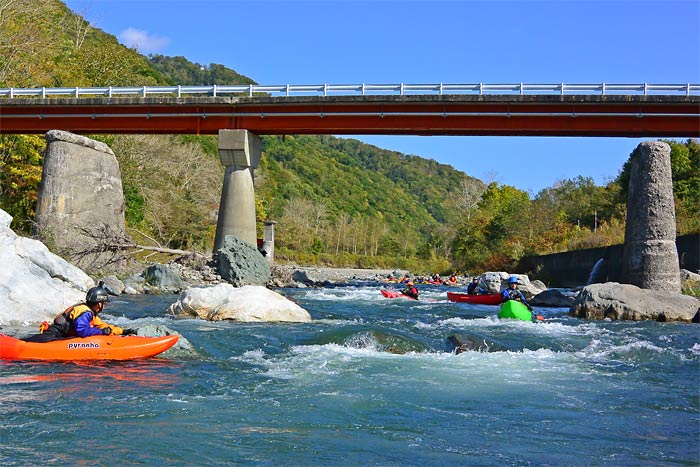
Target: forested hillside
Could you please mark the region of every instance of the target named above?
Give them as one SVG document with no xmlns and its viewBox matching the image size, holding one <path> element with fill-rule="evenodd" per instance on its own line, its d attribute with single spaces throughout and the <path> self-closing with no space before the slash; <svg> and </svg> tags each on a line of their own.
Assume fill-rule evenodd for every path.
<svg viewBox="0 0 700 467">
<path fill-rule="evenodd" d="M 194 63 L 181 56 L 171 57 L 160 55 L 153 55 L 149 57 L 151 65 L 159 72 L 165 76 L 170 85 L 200 85 L 223 84 L 257 84 L 256 82 L 221 64 L 217 64 L 203 65 Z"/>
<path fill-rule="evenodd" d="M 628 164 L 622 168 L 618 178 L 601 187 L 585 176 L 563 181 L 533 196 L 516 188 L 494 183 L 487 185 L 444 164 L 367 145 L 356 140 L 326 136 L 293 136 L 279 137 L 263 136 L 263 157 L 255 175 L 258 217 L 278 220 L 278 259 L 349 266 L 407 267 L 417 272 L 511 268 L 522 256 L 617 243 L 623 241 Z M 58 0 L 18 0 L 0 3 L 0 87 L 77 86 L 167 84 L 197 85 L 212 84 L 247 84 L 255 81 L 222 64 L 197 64 L 184 57 L 144 56 L 119 44 L 116 37 L 93 27 Z M 133 135 L 98 135 L 115 150 L 122 171 L 130 232 L 140 240 L 151 239 L 164 246 L 204 250 L 211 249 L 223 174 L 214 137 Z M 14 216 L 13 229 L 31 233 L 45 141 L 40 136 L 4 135 L 0 137 L 0 207 Z M 678 234 L 700 232 L 700 143 L 671 141 Z"/>
</svg>

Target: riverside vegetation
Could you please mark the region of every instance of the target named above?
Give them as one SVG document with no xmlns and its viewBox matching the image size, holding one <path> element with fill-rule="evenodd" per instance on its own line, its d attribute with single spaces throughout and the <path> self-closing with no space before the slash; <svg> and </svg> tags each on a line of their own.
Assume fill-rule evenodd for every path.
<svg viewBox="0 0 700 467">
<path fill-rule="evenodd" d="M 344 267 L 398 267 L 420 272 L 512 270 L 520 257 L 623 242 L 629 160 L 615 179 L 600 187 L 589 177 L 581 176 L 560 182 L 533 195 L 511 186 L 484 182 L 436 161 L 385 150 L 350 139 L 327 136 L 290 136 L 263 136 L 263 156 L 255 175 L 257 217 L 277 219 L 276 258 L 281 261 Z M 0 4 L 0 87 L 247 84 L 255 81 L 221 64 L 199 65 L 182 57 L 144 56 L 119 44 L 115 37 L 91 26 L 80 14 L 70 11 L 60 0 L 18 0 Z M 126 203 L 126 221 L 133 237 L 173 248 L 207 251 L 212 247 L 223 172 L 218 156 L 215 136 L 102 135 L 94 137 L 112 146 L 121 166 Z M 39 135 L 1 135 L 0 140 L 0 206 L 14 217 L 13 228 L 20 233 L 31 234 L 45 142 Z M 700 143 L 696 140 L 670 141 L 678 235 L 700 232 Z M 485 157 L 481 153 L 464 157 Z"/>
</svg>

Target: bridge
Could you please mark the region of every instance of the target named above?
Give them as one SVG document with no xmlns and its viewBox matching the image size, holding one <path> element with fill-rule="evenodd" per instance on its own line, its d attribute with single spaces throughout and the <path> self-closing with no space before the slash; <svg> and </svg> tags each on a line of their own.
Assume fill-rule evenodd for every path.
<svg viewBox="0 0 700 467">
<path fill-rule="evenodd" d="M 493 136 L 690 137 L 700 137 L 700 85 L 696 84 L 478 84 L 301 85 L 246 85 L 41 88 L 0 88 L 0 133 L 41 133 L 57 128 L 77 133 L 217 134 L 220 129 L 244 129 L 257 134 L 418 135 Z"/>
<path fill-rule="evenodd" d="M 43 133 L 53 129 L 82 133 L 219 134 L 219 157 L 225 169 L 214 247 L 214 253 L 223 246 L 225 235 L 233 235 L 252 245 L 257 245 L 253 174 L 261 156 L 261 134 L 412 135 L 449 135 L 639 137 L 700 137 L 700 84 L 490 84 L 305 85 L 263 86 L 259 85 L 56 88 L 0 88 L 0 133 Z"/>
</svg>

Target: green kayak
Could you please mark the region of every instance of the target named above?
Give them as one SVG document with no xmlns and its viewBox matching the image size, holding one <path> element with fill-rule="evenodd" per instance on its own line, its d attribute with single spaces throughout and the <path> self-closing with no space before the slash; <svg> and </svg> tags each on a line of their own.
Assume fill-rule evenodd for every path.
<svg viewBox="0 0 700 467">
<path fill-rule="evenodd" d="M 498 316 L 500 318 L 517 319 L 525 321 L 533 321 L 533 315 L 524 304 L 515 300 L 509 300 L 503 303 L 502 302 Z"/>
</svg>

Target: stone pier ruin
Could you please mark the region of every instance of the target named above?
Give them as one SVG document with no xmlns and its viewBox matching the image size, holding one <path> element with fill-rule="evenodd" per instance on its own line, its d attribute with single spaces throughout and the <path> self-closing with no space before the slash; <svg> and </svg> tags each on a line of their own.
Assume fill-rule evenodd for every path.
<svg viewBox="0 0 700 467">
<path fill-rule="evenodd" d="M 36 230 L 40 238 L 55 251 L 80 266 L 89 268 L 96 258 L 92 255 L 80 254 L 96 242 L 94 236 L 86 235 L 85 229 L 97 235 L 104 234 L 125 237 L 125 203 L 119 166 L 113 151 L 106 144 L 61 130 L 52 130 L 46 133 L 47 143 L 36 212 Z"/>
<path fill-rule="evenodd" d="M 631 166 L 622 270 L 622 281 L 642 288 L 681 293 L 679 261 L 676 246 L 676 226 L 669 144 L 661 142 L 643 142 L 636 148 L 631 158 Z"/>
</svg>

